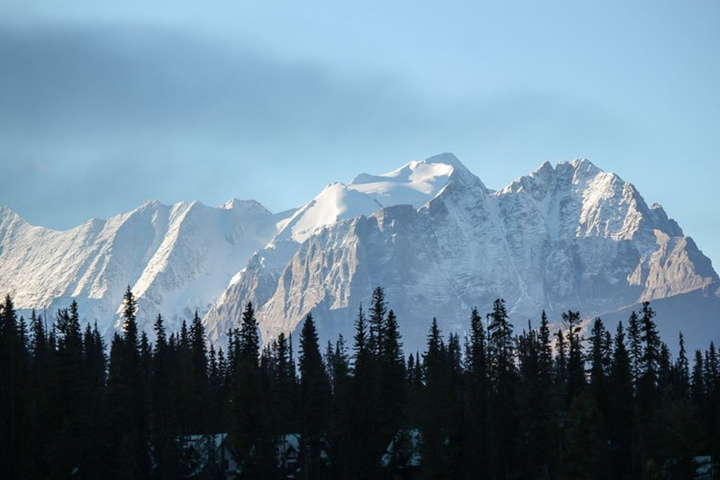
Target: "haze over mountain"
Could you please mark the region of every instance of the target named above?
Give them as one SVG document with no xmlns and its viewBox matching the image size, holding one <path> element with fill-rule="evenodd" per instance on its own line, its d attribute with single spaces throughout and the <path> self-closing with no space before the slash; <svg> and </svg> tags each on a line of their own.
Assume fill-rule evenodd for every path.
<svg viewBox="0 0 720 480">
<path fill-rule="evenodd" d="M 504 298 L 517 329 L 525 327 L 529 318 L 537 324 L 542 309 L 556 322 L 567 309 L 580 310 L 585 317 L 600 315 L 621 319 L 626 310 L 645 300 L 652 300 L 665 336 L 683 330 L 690 344 L 702 345 L 720 337 L 720 283 L 710 261 L 658 204 L 648 205 L 633 185 L 585 160 L 547 164 L 498 191 L 491 191 L 450 153 L 420 160 L 383 175 L 359 174 L 350 184 L 332 183 L 300 209 L 273 214 L 256 202 L 234 200 L 217 209 L 194 202 L 168 206 L 149 201 L 134 211 L 104 220 L 92 220 L 64 232 L 29 225 L 7 207 L 0 210 L 0 292 L 11 293 L 18 309 L 46 309 L 49 314 L 77 299 L 83 319 L 96 322 L 107 335 L 116 326 L 123 293 L 129 284 L 138 298 L 140 327 L 148 331 L 159 312 L 174 330 L 197 311 L 202 317 L 211 340 L 223 343 L 226 330 L 236 325 L 245 301 L 254 302 L 265 342 L 282 332 L 292 332 L 306 314 L 312 312 L 324 340 L 351 334 L 359 305 L 368 305 L 372 289 L 380 284 L 399 320 L 406 351 L 422 350 L 429 322 L 436 316 L 443 331 L 465 331 L 473 305 L 486 312 L 495 298 Z"/>
</svg>

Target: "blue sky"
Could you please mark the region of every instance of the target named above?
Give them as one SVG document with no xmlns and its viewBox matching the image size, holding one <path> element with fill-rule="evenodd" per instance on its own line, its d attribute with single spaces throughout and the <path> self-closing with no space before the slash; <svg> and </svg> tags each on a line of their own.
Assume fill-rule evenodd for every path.
<svg viewBox="0 0 720 480">
<path fill-rule="evenodd" d="M 288 1 L 124 2 L 3 0 L 0 4 L 0 179 L 0 204 L 7 204 L 32 223 L 59 228 L 133 209 L 147 198 L 169 203 L 194 199 L 216 206 L 233 197 L 255 199 L 274 211 L 300 206 L 331 181 L 349 181 L 359 172 L 382 173 L 415 159 L 451 150 L 491 188 L 500 188 L 544 163 L 583 157 L 635 184 L 648 203 L 659 202 L 717 265 L 720 260 L 720 194 L 717 187 L 720 169 L 720 2 L 693 2 L 349 1 Z"/>
</svg>

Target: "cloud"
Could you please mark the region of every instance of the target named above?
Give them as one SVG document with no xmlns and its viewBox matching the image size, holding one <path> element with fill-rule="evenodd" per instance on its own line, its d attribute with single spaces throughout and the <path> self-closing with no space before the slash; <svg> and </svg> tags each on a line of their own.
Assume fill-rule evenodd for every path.
<svg viewBox="0 0 720 480">
<path fill-rule="evenodd" d="M 386 131 L 376 126 L 383 123 L 412 124 L 418 113 L 409 98 L 388 85 L 378 85 L 378 78 L 351 81 L 334 78 L 320 66 L 276 60 L 268 53 L 248 48 L 233 48 L 165 29 L 107 25 L 97 27 L 37 26 L 29 28 L 3 28 L 0 32 L 0 88 L 1 126 L 4 131 L 34 138 L 56 139 L 78 130 L 86 131 L 100 139 L 111 139 L 119 135 L 156 138 L 158 134 L 176 135 L 186 133 L 218 139 L 232 135 L 235 139 L 257 141 L 280 135 L 303 137 L 309 133 L 335 138 L 356 130 L 379 132 Z"/>
<path fill-rule="evenodd" d="M 355 163 L 351 175 L 376 166 L 360 164 L 363 158 L 383 159 L 379 169 L 391 168 L 413 155 L 428 155 L 448 150 L 493 151 L 493 145 L 518 144 L 521 152 L 560 138 L 573 138 L 600 143 L 617 143 L 623 126 L 605 112 L 543 92 L 484 91 L 472 98 L 446 100 L 423 90 L 422 78 L 415 83 L 380 72 L 339 73 L 326 65 L 279 58 L 248 41 L 222 44 L 172 29 L 134 25 L 65 23 L 0 27 L 0 177 L 21 173 L 22 181 L 7 185 L 0 193 L 0 203 L 10 205 L 40 222 L 67 226 L 67 217 L 76 223 L 90 215 L 105 216 L 132 208 L 148 197 L 168 202 L 199 199 L 216 204 L 234 195 L 267 202 L 269 187 L 284 190 L 276 196 L 288 196 L 269 208 L 296 206 L 314 194 L 307 183 L 340 180 L 338 158 Z"/>
</svg>

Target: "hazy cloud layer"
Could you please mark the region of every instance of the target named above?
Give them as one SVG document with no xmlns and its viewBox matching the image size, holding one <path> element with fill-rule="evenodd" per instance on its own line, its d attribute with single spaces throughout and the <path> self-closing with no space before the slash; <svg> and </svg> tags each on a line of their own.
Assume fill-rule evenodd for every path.
<svg viewBox="0 0 720 480">
<path fill-rule="evenodd" d="M 400 80 L 377 74 L 339 75 L 320 65 L 282 60 L 255 47 L 233 48 L 166 28 L 113 25 L 39 25 L 0 29 L 0 176 L 18 176 L 22 181 L 8 183 L 0 195 L 0 203 L 11 205 L 34 221 L 53 226 L 64 226 L 81 221 L 90 197 L 97 217 L 133 208 L 143 200 L 156 197 L 166 202 L 199 199 L 215 205 L 232 196 L 257 199 L 273 209 L 289 208 L 307 200 L 316 187 L 337 179 L 350 163 L 354 174 L 360 169 L 378 172 L 408 160 L 414 155 L 429 155 L 447 150 L 470 151 L 479 143 L 509 160 L 531 148 L 555 143 L 570 151 L 587 152 L 594 145 L 623 142 L 622 122 L 601 110 L 560 100 L 542 91 L 447 101 L 429 96 Z M 281 189 L 285 198 L 275 201 L 268 189 Z M 325 163 L 327 168 L 319 171 L 317 165 Z"/>
</svg>

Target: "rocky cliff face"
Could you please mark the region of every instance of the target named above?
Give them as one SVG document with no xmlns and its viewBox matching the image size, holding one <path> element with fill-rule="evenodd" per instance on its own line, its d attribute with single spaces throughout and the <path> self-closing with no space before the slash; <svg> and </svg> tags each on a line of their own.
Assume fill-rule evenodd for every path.
<svg viewBox="0 0 720 480">
<path fill-rule="evenodd" d="M 634 187 L 613 174 L 602 171 L 586 160 L 559 163 L 555 168 L 548 163 L 500 191 L 491 192 L 455 159 L 426 159 L 426 163 L 445 162 L 453 169 L 442 188 L 423 205 L 389 205 L 372 213 L 326 225 L 299 244 L 290 257 L 289 248 L 284 262 L 251 261 L 241 278 L 206 316 L 207 326 L 219 336 L 236 316 L 243 301 L 254 300 L 265 340 L 292 331 L 307 313 L 312 311 L 321 333 L 332 339 L 339 332 L 350 336 L 358 305 L 369 302 L 369 295 L 376 284 L 384 286 L 391 306 L 398 316 L 407 348 L 422 350 L 429 320 L 436 316 L 445 331 L 464 331 L 471 307 L 489 308 L 495 298 L 505 298 L 513 320 L 521 326 L 545 309 L 551 317 L 572 308 L 590 316 L 612 312 L 644 300 L 656 300 L 707 288 L 719 279 L 708 260 L 657 204 L 649 208 Z"/>
</svg>

